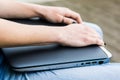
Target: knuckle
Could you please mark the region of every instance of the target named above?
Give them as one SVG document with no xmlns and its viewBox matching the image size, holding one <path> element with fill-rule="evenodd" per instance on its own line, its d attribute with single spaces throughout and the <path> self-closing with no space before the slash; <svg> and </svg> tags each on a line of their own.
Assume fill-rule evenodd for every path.
<svg viewBox="0 0 120 80">
<path fill-rule="evenodd" d="M 97 34 L 96 33 L 96 31 L 90 27 L 89 26 L 85 26 L 85 29 L 90 32 L 93 33 Z"/>
<path fill-rule="evenodd" d="M 86 31 L 82 33 L 84 33 L 84 35 L 86 35 L 86 36 L 90 34 L 90 33 Z"/>
<path fill-rule="evenodd" d="M 62 21 L 62 17 L 58 15 L 56 15 L 56 17 L 54 21 L 57 23 L 61 23 Z"/>
<path fill-rule="evenodd" d="M 99 44 L 99 39 L 96 39 L 95 42 L 95 44 Z"/>
<path fill-rule="evenodd" d="M 95 34 L 93 34 L 94 39 L 95 38 L 99 38 L 99 35 Z"/>
<path fill-rule="evenodd" d="M 74 21 L 72 19 L 68 18 L 64 18 L 64 23 L 70 24 Z"/>
<path fill-rule="evenodd" d="M 84 28 L 86 31 L 90 31 L 90 28 L 88 26 L 84 26 Z"/>
<path fill-rule="evenodd" d="M 58 19 L 56 19 L 56 23 L 61 23 L 62 21 L 62 19 L 60 18 Z"/>
<path fill-rule="evenodd" d="M 83 40 L 85 43 L 90 43 L 90 39 L 88 37 L 84 37 Z"/>
</svg>

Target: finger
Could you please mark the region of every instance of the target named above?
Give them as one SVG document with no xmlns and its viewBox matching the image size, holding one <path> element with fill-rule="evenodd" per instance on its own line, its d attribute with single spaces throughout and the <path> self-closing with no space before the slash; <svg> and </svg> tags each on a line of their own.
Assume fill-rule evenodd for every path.
<svg viewBox="0 0 120 80">
<path fill-rule="evenodd" d="M 89 32 L 97 34 L 97 32 L 92 28 L 84 24 L 82 24 L 86 31 Z"/>
<path fill-rule="evenodd" d="M 58 23 L 72 24 L 74 22 L 76 22 L 74 19 L 68 18 L 61 15 L 55 15 L 57 16 L 56 21 L 53 22 Z"/>
<path fill-rule="evenodd" d="M 101 39 L 101 37 L 98 32 L 94 31 L 90 31 L 92 32 L 89 32 L 89 34 L 91 37 L 95 37 Z"/>
<path fill-rule="evenodd" d="M 87 35 L 91 37 L 96 38 L 102 39 L 101 38 L 101 36 L 95 31 L 96 32 L 91 31 L 87 32 L 86 36 Z"/>
<path fill-rule="evenodd" d="M 104 41 L 100 39 L 98 43 L 98 45 L 104 46 Z"/>
<path fill-rule="evenodd" d="M 94 44 L 101 45 L 103 46 L 104 44 L 103 40 L 99 39 L 100 38 L 95 38 L 88 36 L 87 36 L 83 38 L 83 43 L 84 41 L 85 45 L 90 45 Z"/>
<path fill-rule="evenodd" d="M 86 31 L 93 35 L 93 34 L 99 37 L 100 39 L 101 37 L 97 31 L 92 28 L 87 26 L 83 24 L 85 28 Z"/>
<path fill-rule="evenodd" d="M 81 17 L 80 14 L 73 11 L 72 10 L 73 16 L 72 18 L 76 20 L 78 23 L 82 23 L 83 22 Z"/>
<path fill-rule="evenodd" d="M 78 23 L 82 23 L 82 19 L 80 15 L 80 14 L 77 13 L 73 11 L 68 11 L 65 15 L 65 16 L 73 19 L 77 21 Z"/>
<path fill-rule="evenodd" d="M 63 21 L 62 22 L 66 24 L 72 24 L 73 22 L 77 22 L 76 21 L 70 18 L 64 17 L 63 16 Z"/>
<path fill-rule="evenodd" d="M 93 38 L 97 38 L 101 39 L 101 37 L 97 34 L 93 34 L 89 33 L 85 36 L 87 36 L 87 35 Z"/>
<path fill-rule="evenodd" d="M 102 40 L 98 38 L 89 38 L 90 42 L 90 43 L 87 44 L 95 44 L 103 46 L 104 44 L 103 40 Z"/>
</svg>

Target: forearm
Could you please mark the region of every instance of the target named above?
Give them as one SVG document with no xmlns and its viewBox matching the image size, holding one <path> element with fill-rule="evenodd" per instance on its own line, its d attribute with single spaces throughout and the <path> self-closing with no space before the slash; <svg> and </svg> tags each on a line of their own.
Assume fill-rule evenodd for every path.
<svg viewBox="0 0 120 80">
<path fill-rule="evenodd" d="M 41 14 L 38 15 L 35 10 L 34 5 L 35 4 L 31 4 L 19 2 L 12 0 L 0 0 L 0 17 L 3 18 L 29 18 L 39 16 L 40 18 Z M 41 7 L 41 13 L 42 11 L 42 6 L 38 6 Z"/>
<path fill-rule="evenodd" d="M 0 47 L 4 47 L 15 46 L 32 45 L 34 45 L 44 43 L 56 43 L 58 39 L 57 36 L 58 36 L 57 31 L 58 33 L 57 28 L 58 27 L 52 27 L 42 26 L 38 26 L 26 25 L 13 22 L 1 19 L 0 20 Z"/>
</svg>

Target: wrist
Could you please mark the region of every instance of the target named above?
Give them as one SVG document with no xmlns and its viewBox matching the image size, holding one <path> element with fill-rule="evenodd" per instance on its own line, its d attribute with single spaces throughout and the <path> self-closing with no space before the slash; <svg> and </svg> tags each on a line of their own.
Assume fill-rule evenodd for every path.
<svg viewBox="0 0 120 80">
<path fill-rule="evenodd" d="M 62 33 L 63 31 L 63 27 L 56 27 L 58 26 L 54 27 L 48 27 L 44 26 L 46 27 L 45 30 L 47 34 L 46 37 L 47 35 L 47 40 L 49 40 L 45 42 L 52 43 L 61 43 L 63 35 Z"/>
<path fill-rule="evenodd" d="M 41 5 L 33 4 L 29 4 L 34 12 L 35 13 L 35 17 L 44 17 L 46 15 L 47 11 L 46 7 Z"/>
<path fill-rule="evenodd" d="M 21 13 L 25 15 L 22 15 L 22 17 L 27 18 L 37 17 L 41 15 L 38 15 L 36 11 L 35 4 L 27 3 L 20 2 L 16 1 L 16 3 L 19 7 L 20 5 L 23 12 Z"/>
<path fill-rule="evenodd" d="M 51 36 L 51 39 L 52 43 L 60 43 L 61 41 L 62 36 L 61 38 L 62 33 L 61 35 L 62 31 L 62 27 L 49 27 L 52 28 L 48 30 L 50 31 L 49 34 L 50 32 L 49 36 Z"/>
<path fill-rule="evenodd" d="M 64 35 L 65 31 L 64 33 L 64 27 L 56 27 L 54 33 L 55 31 L 55 42 L 61 44 L 63 41 Z"/>
</svg>

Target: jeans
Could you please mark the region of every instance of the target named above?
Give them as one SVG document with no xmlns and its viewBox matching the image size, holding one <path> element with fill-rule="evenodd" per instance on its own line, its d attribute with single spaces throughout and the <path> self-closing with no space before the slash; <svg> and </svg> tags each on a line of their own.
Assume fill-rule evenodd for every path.
<svg viewBox="0 0 120 80">
<path fill-rule="evenodd" d="M 16 72 L 12 71 L 4 60 L 3 56 L 0 53 L 0 80 L 120 80 L 120 63 L 109 63 L 101 65 L 90 66 L 84 67 L 80 67 L 72 68 L 64 69 L 54 70 L 46 71 L 30 72 L 22 72 L 24 73 Z M 97 25 L 90 23 L 84 23 L 87 25 L 91 27 L 97 31 L 101 36 L 102 39 L 103 35 L 102 31 Z"/>
</svg>

